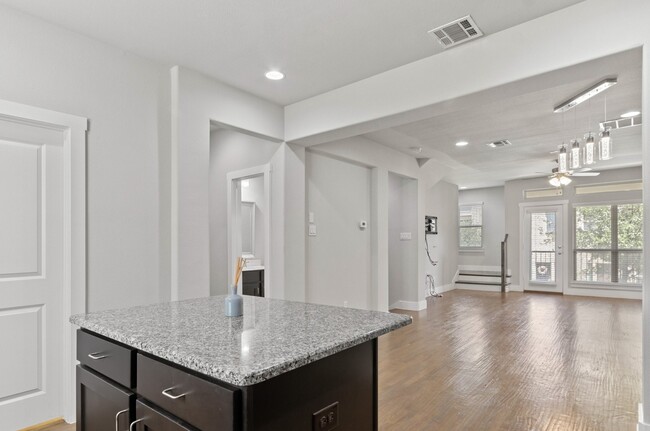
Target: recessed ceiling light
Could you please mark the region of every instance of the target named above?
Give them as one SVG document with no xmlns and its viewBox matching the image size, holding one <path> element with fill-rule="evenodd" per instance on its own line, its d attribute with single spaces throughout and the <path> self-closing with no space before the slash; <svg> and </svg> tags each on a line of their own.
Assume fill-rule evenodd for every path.
<svg viewBox="0 0 650 431">
<path fill-rule="evenodd" d="M 283 79 L 285 75 L 281 72 L 276 70 L 267 71 L 265 75 L 267 79 L 274 80 L 281 80 Z"/>
<path fill-rule="evenodd" d="M 459 189 L 462 190 L 467 189 L 467 187 L 465 186 L 460 186 Z"/>
<path fill-rule="evenodd" d="M 622 118 L 627 118 L 634 117 L 640 115 L 640 111 L 630 111 L 621 115 Z"/>
<path fill-rule="evenodd" d="M 458 147 L 463 147 L 468 145 L 468 142 L 466 141 L 460 141 L 455 144 Z"/>
</svg>

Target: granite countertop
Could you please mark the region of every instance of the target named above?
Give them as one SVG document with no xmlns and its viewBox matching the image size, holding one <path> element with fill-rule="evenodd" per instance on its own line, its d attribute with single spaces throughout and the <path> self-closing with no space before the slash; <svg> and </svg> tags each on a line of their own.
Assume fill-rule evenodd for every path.
<svg viewBox="0 0 650 431">
<path fill-rule="evenodd" d="M 377 337 L 411 323 L 411 317 L 405 315 L 286 301 L 248 296 L 244 296 L 244 316 L 233 318 L 224 316 L 224 295 L 203 298 L 76 315 L 69 318 L 73 324 L 211 377 L 239 386 L 253 385 Z"/>
</svg>

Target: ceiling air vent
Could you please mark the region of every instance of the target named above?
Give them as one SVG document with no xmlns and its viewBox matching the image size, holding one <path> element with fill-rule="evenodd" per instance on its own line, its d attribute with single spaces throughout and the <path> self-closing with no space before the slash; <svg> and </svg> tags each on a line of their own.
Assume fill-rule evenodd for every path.
<svg viewBox="0 0 650 431">
<path fill-rule="evenodd" d="M 476 25 L 470 15 L 469 15 L 431 30 L 428 33 L 436 37 L 445 49 L 471 40 L 479 37 L 483 35 L 482 31 Z"/>
<path fill-rule="evenodd" d="M 501 139 L 503 140 L 500 140 L 488 143 L 486 145 L 492 148 L 499 148 L 512 145 L 512 144 L 509 140 L 505 139 Z"/>
</svg>

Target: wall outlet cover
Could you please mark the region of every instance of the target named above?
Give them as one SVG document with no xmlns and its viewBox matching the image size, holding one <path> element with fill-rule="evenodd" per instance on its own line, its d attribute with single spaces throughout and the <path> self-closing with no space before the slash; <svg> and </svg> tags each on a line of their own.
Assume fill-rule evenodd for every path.
<svg viewBox="0 0 650 431">
<path fill-rule="evenodd" d="M 317 235 L 316 226 L 315 224 L 309 224 L 308 233 L 309 236 L 315 236 Z"/>
<path fill-rule="evenodd" d="M 412 239 L 412 235 L 411 232 L 404 232 L 400 233 L 400 240 L 405 241 L 410 240 Z"/>
</svg>

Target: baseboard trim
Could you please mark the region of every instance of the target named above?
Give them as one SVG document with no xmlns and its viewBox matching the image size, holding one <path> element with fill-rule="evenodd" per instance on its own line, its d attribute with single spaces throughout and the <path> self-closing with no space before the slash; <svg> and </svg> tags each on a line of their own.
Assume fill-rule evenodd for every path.
<svg viewBox="0 0 650 431">
<path fill-rule="evenodd" d="M 44 428 L 64 423 L 63 419 L 59 417 L 59 418 L 52 419 L 47 421 L 18 430 L 19 431 L 34 431 L 43 430 Z"/>
<path fill-rule="evenodd" d="M 392 304 L 388 309 L 397 309 L 411 311 L 420 311 L 426 309 L 427 305 L 426 300 L 416 301 L 407 301 L 399 300 Z"/>
<path fill-rule="evenodd" d="M 510 285 L 509 287 L 511 292 L 523 292 L 523 288 L 519 285 Z"/>
<path fill-rule="evenodd" d="M 450 283 L 452 284 L 443 285 L 443 286 L 436 287 L 436 292 L 441 293 L 442 293 L 457 289 L 454 283 Z"/>
<path fill-rule="evenodd" d="M 650 424 L 645 423 L 644 421 L 643 408 L 643 404 L 639 402 L 638 409 L 638 418 L 639 418 L 637 426 L 637 431 L 650 431 Z"/>
<path fill-rule="evenodd" d="M 490 292 L 501 293 L 501 285 L 489 285 L 469 284 L 465 284 L 461 282 L 457 282 L 455 286 L 456 289 Z M 506 292 L 509 292 L 510 290 L 509 286 L 506 286 Z"/>
<path fill-rule="evenodd" d="M 564 290 L 564 295 L 597 297 L 621 299 L 625 299 L 642 300 L 642 292 L 640 291 L 621 290 L 596 288 L 582 288 L 569 287 Z"/>
</svg>

